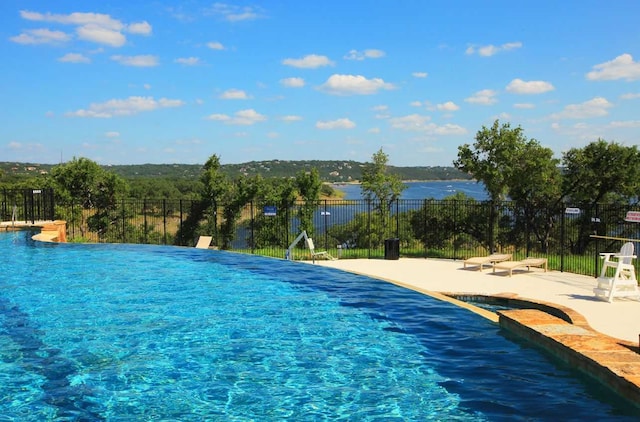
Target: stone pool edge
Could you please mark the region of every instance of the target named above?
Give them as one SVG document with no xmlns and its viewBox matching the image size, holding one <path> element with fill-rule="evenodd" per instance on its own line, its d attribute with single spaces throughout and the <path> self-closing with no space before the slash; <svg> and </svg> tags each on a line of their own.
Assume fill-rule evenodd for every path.
<svg viewBox="0 0 640 422">
<path fill-rule="evenodd" d="M 515 294 L 490 295 L 464 292 L 435 292 L 395 280 L 367 275 L 426 295 L 461 307 L 488 319 L 515 336 L 537 347 L 574 368 L 640 409 L 640 374 L 640 345 L 603 334 L 593 329 L 581 314 L 564 306 L 521 297 Z M 499 303 L 509 307 L 520 308 L 525 306 L 531 309 L 500 310 L 495 313 L 474 305 L 469 301 L 481 301 Z"/>
</svg>

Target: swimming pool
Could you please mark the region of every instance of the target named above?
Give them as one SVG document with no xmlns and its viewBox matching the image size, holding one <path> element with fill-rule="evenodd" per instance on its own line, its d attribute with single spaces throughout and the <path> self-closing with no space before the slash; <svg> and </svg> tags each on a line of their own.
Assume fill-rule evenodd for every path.
<svg viewBox="0 0 640 422">
<path fill-rule="evenodd" d="M 0 233 L 0 378 L 0 420 L 80 420 L 348 420 L 633 420 L 634 410 L 579 375 L 522 344 L 511 341 L 495 325 L 463 309 L 381 281 L 302 263 L 199 249 L 138 245 L 87 245 L 34 243 L 28 232 Z"/>
</svg>

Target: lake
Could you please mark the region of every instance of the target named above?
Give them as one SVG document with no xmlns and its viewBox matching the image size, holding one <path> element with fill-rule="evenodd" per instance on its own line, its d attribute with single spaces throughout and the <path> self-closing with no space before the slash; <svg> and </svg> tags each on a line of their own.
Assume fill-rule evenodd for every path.
<svg viewBox="0 0 640 422">
<path fill-rule="evenodd" d="M 474 199 L 479 200 L 487 200 L 488 196 L 484 188 L 484 184 L 474 181 L 428 181 L 426 182 L 405 182 L 407 188 L 402 192 L 401 199 L 425 199 L 429 198 L 438 199 L 443 199 L 453 195 L 459 191 Z M 344 199 L 362 199 L 361 188 L 359 184 L 348 184 L 344 185 L 331 185 L 336 189 L 345 193 Z"/>
</svg>

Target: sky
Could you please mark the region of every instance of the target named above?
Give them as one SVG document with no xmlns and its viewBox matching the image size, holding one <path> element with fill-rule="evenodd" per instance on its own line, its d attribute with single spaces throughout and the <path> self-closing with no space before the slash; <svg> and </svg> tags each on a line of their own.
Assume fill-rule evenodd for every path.
<svg viewBox="0 0 640 422">
<path fill-rule="evenodd" d="M 56 164 L 84 156 L 101 164 L 203 163 L 215 153 L 223 164 L 265 160 L 354 160 L 368 163 L 381 148 L 394 166 L 452 166 L 461 144 L 473 144 L 476 133 L 496 120 L 522 128 L 526 137 L 552 149 L 557 158 L 571 148 L 580 148 L 600 138 L 630 146 L 640 144 L 640 2 L 633 0 L 600 1 L 354 0 L 266 0 L 262 1 L 132 0 L 16 0 L 0 2 L 0 161 Z"/>
</svg>

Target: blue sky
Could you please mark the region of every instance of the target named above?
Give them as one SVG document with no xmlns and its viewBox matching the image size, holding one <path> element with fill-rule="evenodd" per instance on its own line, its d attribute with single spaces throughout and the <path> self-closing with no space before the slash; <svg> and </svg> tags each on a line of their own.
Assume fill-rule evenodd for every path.
<svg viewBox="0 0 640 422">
<path fill-rule="evenodd" d="M 473 142 L 476 132 L 496 119 L 524 129 L 525 135 L 552 149 L 558 157 L 569 148 L 583 146 L 600 138 L 628 145 L 640 144 L 640 1 L 428 1 L 424 0 L 318 1 L 283 0 L 244 2 L 111 0 L 99 1 L 0 1 L 2 74 L 0 81 L 0 161 L 54 163 L 84 156 L 101 164 L 202 163 L 216 153 L 223 164 L 272 159 L 292 160 L 329 159 L 367 161 L 381 147 L 389 156 L 391 164 L 401 166 L 451 166 L 459 145 Z"/>
</svg>

